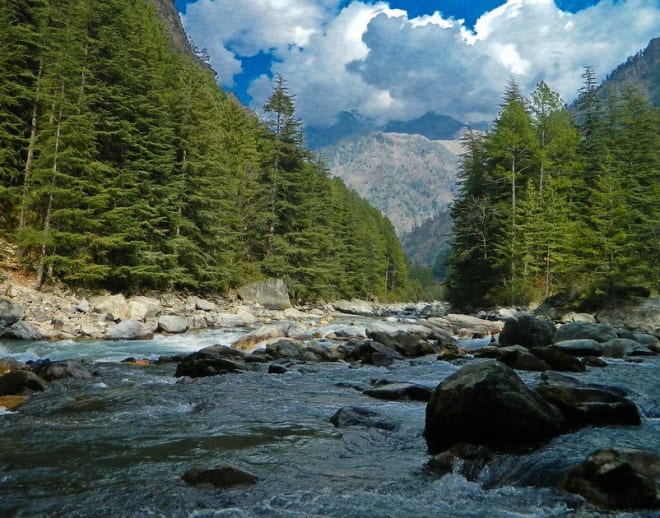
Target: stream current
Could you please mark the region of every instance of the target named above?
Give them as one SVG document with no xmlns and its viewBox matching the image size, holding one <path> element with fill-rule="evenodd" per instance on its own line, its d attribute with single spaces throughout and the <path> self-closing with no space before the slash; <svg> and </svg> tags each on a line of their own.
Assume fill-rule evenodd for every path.
<svg viewBox="0 0 660 518">
<path fill-rule="evenodd" d="M 389 368 L 338 363 L 300 364 L 280 376 L 261 371 L 193 379 L 176 379 L 174 362 L 143 367 L 119 363 L 125 357 L 147 358 L 192 352 L 212 344 L 233 342 L 245 330 L 221 330 L 135 342 L 0 342 L 0 357 L 11 356 L 24 362 L 41 358 L 84 360 L 96 374 L 93 380 L 62 380 L 51 383 L 48 391 L 36 394 L 16 412 L 0 411 L 0 516 L 168 517 L 255 516 L 284 517 L 534 517 L 573 516 L 652 517 L 653 511 L 603 512 L 589 506 L 581 498 L 556 488 L 563 475 L 595 449 L 612 446 L 660 450 L 660 360 L 656 357 L 637 364 L 611 360 L 607 367 L 571 375 L 585 381 L 626 387 L 643 414 L 640 427 L 590 427 L 556 438 L 540 449 L 524 455 L 497 455 L 473 482 L 454 472 L 439 478 L 424 469 L 429 458 L 423 436 L 425 403 L 376 400 L 360 393 L 375 380 L 405 381 L 433 387 L 460 367 L 429 357 L 397 362 Z M 257 484 L 224 490 L 209 486 L 187 486 L 180 478 L 191 467 L 211 467 L 224 463 L 238 466 L 259 476 Z M 372 408 L 400 425 L 395 431 L 358 427 L 337 429 L 328 421 L 338 408 L 351 405 Z M 518 373 L 530 386 L 538 382 L 538 373 Z"/>
</svg>

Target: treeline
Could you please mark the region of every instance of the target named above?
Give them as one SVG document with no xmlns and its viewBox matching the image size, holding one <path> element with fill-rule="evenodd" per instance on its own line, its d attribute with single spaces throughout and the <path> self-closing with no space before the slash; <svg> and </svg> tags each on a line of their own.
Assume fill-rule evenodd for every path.
<svg viewBox="0 0 660 518">
<path fill-rule="evenodd" d="M 161 21 L 149 0 L 103 0 L 4 0 L 0 5 L 0 208 L 0 233 L 18 247 L 21 261 L 35 272 L 38 286 L 50 278 L 78 286 L 133 292 L 150 289 L 177 289 L 222 293 L 245 282 L 269 276 L 284 278 L 297 300 L 343 297 L 403 297 L 408 287 L 406 260 L 390 222 L 339 180 L 329 178 L 325 165 L 302 147 L 300 122 L 295 116 L 294 101 L 279 78 L 261 120 L 218 87 L 212 72 L 192 57 L 172 51 Z"/>
<path fill-rule="evenodd" d="M 660 287 L 660 112 L 631 87 L 609 92 L 603 101 L 599 96 L 593 70 L 585 68 L 583 87 L 574 108 L 570 113 L 558 96 L 542 81 L 529 99 L 524 98 L 515 82 L 509 82 L 497 119 L 489 133 L 471 132 L 464 137 L 460 193 L 451 211 L 454 219 L 453 250 L 449 263 L 447 295 L 456 306 L 473 307 L 488 303 L 524 304 L 560 293 L 577 303 L 596 297 L 606 298 L 626 287 L 634 286 L 656 292 Z"/>
</svg>

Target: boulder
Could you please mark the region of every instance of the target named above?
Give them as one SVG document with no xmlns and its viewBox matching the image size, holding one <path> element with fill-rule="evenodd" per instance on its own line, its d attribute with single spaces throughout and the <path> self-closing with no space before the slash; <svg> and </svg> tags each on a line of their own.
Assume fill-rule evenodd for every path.
<svg viewBox="0 0 660 518">
<path fill-rule="evenodd" d="M 199 298 L 195 298 L 194 303 L 195 309 L 198 310 L 207 312 L 216 310 L 216 304 L 205 299 Z"/>
<path fill-rule="evenodd" d="M 521 345 L 528 348 L 535 347 L 541 347 L 550 344 L 555 333 L 555 327 L 551 322 L 529 315 L 523 314 L 516 318 L 507 320 L 499 336 L 499 343 L 504 346 L 515 345 Z"/>
<path fill-rule="evenodd" d="M 426 470 L 434 475 L 441 476 L 450 473 L 457 473 L 470 481 L 476 481 L 481 473 L 493 456 L 493 452 L 486 446 L 463 443 L 455 445 L 444 451 L 433 456 L 426 465 Z"/>
<path fill-rule="evenodd" d="M 660 340 L 654 335 L 647 333 L 634 333 L 633 336 L 635 340 L 644 346 L 657 353 L 660 353 Z"/>
<path fill-rule="evenodd" d="M 399 383 L 390 383 L 388 382 L 369 389 L 364 390 L 362 394 L 379 399 L 392 400 L 420 401 L 427 402 L 431 396 L 432 389 L 416 384 L 403 382 Z"/>
<path fill-rule="evenodd" d="M 551 345 L 549 349 L 566 354 L 569 354 L 575 356 L 601 356 L 603 353 L 603 345 L 598 341 L 591 339 L 573 339 L 569 340 L 565 340 L 557 342 Z"/>
<path fill-rule="evenodd" d="M 149 339 L 153 338 L 154 330 L 151 326 L 134 319 L 130 319 L 121 322 L 107 331 L 104 337 L 109 340 L 132 340 Z"/>
<path fill-rule="evenodd" d="M 593 324 L 586 322 L 580 322 L 576 321 L 564 325 L 558 328 L 554 336 L 552 341 L 556 343 L 562 341 L 580 339 L 590 339 L 599 342 L 604 342 L 618 337 L 616 330 L 611 325 L 602 323 L 598 324 Z"/>
<path fill-rule="evenodd" d="M 282 359 L 301 359 L 303 353 L 303 349 L 300 343 L 290 339 L 281 339 L 266 345 L 266 354 L 273 358 Z"/>
<path fill-rule="evenodd" d="M 475 357 L 495 359 L 503 363 L 516 370 L 535 371 L 541 371 L 550 370 L 551 367 L 545 362 L 534 355 L 525 347 L 518 345 L 504 347 L 496 347 L 492 346 L 479 349 L 474 352 Z"/>
<path fill-rule="evenodd" d="M 63 361 L 53 362 L 38 371 L 38 375 L 47 381 L 52 381 L 63 378 L 86 379 L 92 379 L 92 374 L 84 365 L 72 360 Z"/>
<path fill-rule="evenodd" d="M 241 308 L 239 308 L 236 313 L 211 313 L 212 318 L 207 317 L 207 320 L 211 320 L 213 324 L 222 327 L 243 327 L 253 325 L 256 321 L 256 317 L 246 310 Z"/>
<path fill-rule="evenodd" d="M 536 392 L 528 388 L 511 368 L 498 361 L 490 361 L 468 364 L 442 382 L 435 390 L 426 408 L 426 418 L 424 434 L 430 454 L 436 454 L 456 444 L 465 442 L 503 449 L 514 449 L 532 446 L 563 433 L 567 428 L 565 419 L 560 410 L 545 400 Z"/>
<path fill-rule="evenodd" d="M 33 392 L 46 390 L 48 383 L 30 370 L 15 370 L 6 373 L 0 377 L 0 396 L 28 394 Z"/>
<path fill-rule="evenodd" d="M 366 333 L 369 338 L 386 346 L 396 349 L 397 352 L 406 357 L 416 357 L 428 354 L 432 354 L 436 352 L 428 341 L 420 338 L 413 333 L 402 331 L 396 331 L 392 333 L 382 331 L 367 329 Z"/>
<path fill-rule="evenodd" d="M 156 298 L 144 296 L 134 296 L 129 299 L 128 304 L 133 318 L 145 319 L 155 318 L 161 310 L 161 302 Z"/>
<path fill-rule="evenodd" d="M 385 367 L 391 365 L 394 361 L 403 359 L 403 356 L 393 347 L 371 340 L 356 341 L 357 345 L 352 351 L 352 353 L 349 357 L 357 361 L 361 361 L 362 363 Z"/>
<path fill-rule="evenodd" d="M 623 338 L 615 338 L 602 344 L 604 356 L 612 358 L 622 358 L 634 356 L 646 356 L 655 355 L 656 353 L 635 340 Z"/>
<path fill-rule="evenodd" d="M 277 324 L 271 324 L 265 325 L 251 332 L 244 335 L 232 344 L 232 348 L 242 351 L 246 351 L 252 349 L 257 345 L 263 342 L 276 338 L 282 338 L 287 336 L 287 332 L 291 323 L 285 322 Z"/>
<path fill-rule="evenodd" d="M 567 490 L 581 495 L 594 505 L 610 509 L 621 509 L 640 508 L 657 509 L 660 505 L 660 458 L 655 452 L 638 449 L 608 448 L 599 450 L 592 453 L 567 476 L 564 486 Z"/>
<path fill-rule="evenodd" d="M 467 331 L 467 335 L 472 337 L 487 336 L 496 334 L 501 332 L 504 325 L 502 321 L 495 321 L 487 320 L 468 315 L 458 314 L 447 314 L 445 318 L 451 325 L 454 330 L 462 329 Z"/>
<path fill-rule="evenodd" d="M 270 278 L 264 281 L 255 282 L 239 288 L 238 293 L 239 297 L 245 302 L 250 303 L 258 303 L 267 309 L 282 310 L 291 307 L 291 303 L 286 285 L 283 280 Z"/>
<path fill-rule="evenodd" d="M 161 315 L 158 320 L 158 330 L 165 333 L 170 334 L 178 334 L 185 333 L 190 327 L 190 323 L 187 319 L 180 316 L 174 315 Z"/>
<path fill-rule="evenodd" d="M 0 360 L 0 376 L 1 376 L 8 372 L 18 370 L 30 370 L 27 366 L 11 357 L 5 357 Z"/>
<path fill-rule="evenodd" d="M 4 332 L 0 330 L 0 334 L 5 337 L 8 338 L 20 340 L 39 340 L 43 337 L 36 328 L 30 324 L 24 321 L 17 321 L 9 327 L 4 330 Z"/>
<path fill-rule="evenodd" d="M 394 431 L 398 428 L 398 424 L 388 419 L 376 411 L 361 407 L 350 406 L 341 408 L 330 418 L 330 422 L 337 428 L 343 428 L 351 426 L 361 426 L 369 428 L 373 428 L 382 429 L 390 431 Z"/>
<path fill-rule="evenodd" d="M 183 358 L 177 365 L 175 376 L 180 377 L 186 376 L 194 378 L 199 377 L 206 377 L 230 373 L 246 371 L 248 368 L 246 362 L 246 355 L 239 351 L 223 345 L 214 345 L 200 350 Z"/>
<path fill-rule="evenodd" d="M 270 364 L 267 370 L 268 375 L 269 374 L 283 374 L 288 373 L 289 369 L 283 365 L 279 364 Z"/>
<path fill-rule="evenodd" d="M 90 302 L 94 312 L 102 314 L 108 320 L 116 322 L 130 319 L 131 310 L 125 298 L 122 294 L 90 297 Z"/>
<path fill-rule="evenodd" d="M 582 372 L 586 370 L 585 363 L 575 356 L 562 351 L 553 349 L 550 347 L 540 347 L 528 349 L 532 354 L 550 366 L 550 370 L 573 372 Z M 596 357 L 590 356 L 588 358 L 594 358 Z"/>
<path fill-rule="evenodd" d="M 565 415 L 570 425 L 577 426 L 618 424 L 623 425 L 638 425 L 642 422 L 636 405 L 620 394 L 616 389 L 598 385 L 587 385 L 567 376 L 562 376 L 555 374 L 542 374 L 542 383 L 535 389 L 544 399 L 559 408 Z"/>
<path fill-rule="evenodd" d="M 4 298 L 0 298 L 0 332 L 3 327 L 8 327 L 22 319 L 25 312 L 24 308 L 8 299 Z"/>
<path fill-rule="evenodd" d="M 231 465 L 223 464 L 212 468 L 193 468 L 185 472 L 182 478 L 187 484 L 192 485 L 209 484 L 224 489 L 238 485 L 251 485 L 256 483 L 259 479 L 255 475 L 240 468 Z"/>
<path fill-rule="evenodd" d="M 600 322 L 605 322 L 617 327 L 624 327 L 632 330 L 652 332 L 660 331 L 660 297 L 654 297 L 650 298 L 633 298 L 626 301 L 622 301 L 611 307 L 604 309 L 597 313 L 597 320 Z"/>
<path fill-rule="evenodd" d="M 368 316 L 374 315 L 374 309 L 371 303 L 357 299 L 353 299 L 351 300 L 340 300 L 333 303 L 334 309 L 339 312 L 348 314 Z"/>
</svg>

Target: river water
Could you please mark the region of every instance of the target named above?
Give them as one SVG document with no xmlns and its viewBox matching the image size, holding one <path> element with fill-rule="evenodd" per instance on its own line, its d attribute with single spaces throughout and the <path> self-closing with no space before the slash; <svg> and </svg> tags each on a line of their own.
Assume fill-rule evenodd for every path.
<svg viewBox="0 0 660 518">
<path fill-rule="evenodd" d="M 474 483 L 455 473 L 439 478 L 424 469 L 429 458 L 423 437 L 425 403 L 413 402 L 388 402 L 370 398 L 360 393 L 376 379 L 413 382 L 433 387 L 460 367 L 431 357 L 399 362 L 391 367 L 353 366 L 343 363 L 299 364 L 283 375 L 267 374 L 265 365 L 261 371 L 194 379 L 176 379 L 174 362 L 143 367 L 119 363 L 125 357 L 146 358 L 191 352 L 215 343 L 231 344 L 244 330 L 222 330 L 136 342 L 0 343 L 0 357 L 12 356 L 20 360 L 74 358 L 88 362 L 96 374 L 93 380 L 64 380 L 52 383 L 48 391 L 34 395 L 18 412 L 0 414 L 0 516 L 168 517 L 255 516 L 282 517 L 542 517 L 565 516 L 588 517 L 607 515 L 585 504 L 580 497 L 552 488 L 568 470 L 597 448 L 612 446 L 660 449 L 660 362 L 656 357 L 636 364 L 613 360 L 607 367 L 576 375 L 582 380 L 626 387 L 644 416 L 641 427 L 591 427 L 555 439 L 539 450 L 522 456 L 504 455 L 495 458 Z M 255 485 L 223 490 L 208 486 L 187 486 L 180 476 L 191 467 L 211 467 L 223 463 L 237 465 L 260 477 Z M 337 409 L 350 404 L 378 411 L 400 425 L 396 431 L 360 428 L 337 429 L 328 421 Z M 610 514 L 610 516 L 656 516 L 651 510 Z M 538 379 L 538 373 L 519 373 L 532 386 Z"/>
</svg>

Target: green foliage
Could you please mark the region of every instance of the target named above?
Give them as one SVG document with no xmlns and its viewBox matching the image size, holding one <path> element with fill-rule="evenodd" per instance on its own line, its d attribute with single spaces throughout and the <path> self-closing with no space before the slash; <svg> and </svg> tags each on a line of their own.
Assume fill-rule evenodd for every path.
<svg viewBox="0 0 660 518">
<path fill-rule="evenodd" d="M 558 96 L 543 83 L 539 84 L 530 101 L 523 100 L 514 84 L 509 85 L 502 108 L 491 132 L 483 135 L 472 133 L 465 137 L 460 192 L 452 210 L 454 221 L 453 248 L 449 261 L 447 288 L 449 301 L 460 307 L 474 307 L 487 303 L 525 304 L 561 292 L 585 300 L 595 293 L 615 293 L 619 286 L 640 286 L 658 290 L 658 239 L 660 167 L 658 109 L 649 105 L 640 93 L 629 89 L 611 93 L 604 103 L 596 94 L 596 82 L 592 71 L 587 67 L 574 121 L 569 115 Z"/>
<path fill-rule="evenodd" d="M 39 285 L 49 277 L 74 285 L 115 290 L 176 289 L 222 293 L 240 284 L 267 276 L 284 277 L 296 300 L 355 296 L 389 298 L 408 295 L 407 264 L 391 223 L 341 183 L 328 178 L 327 167 L 302 147 L 302 127 L 283 79 L 278 77 L 263 122 L 218 87 L 213 73 L 194 57 L 175 52 L 151 1 L 108 0 L 94 5 L 85 0 L 9 0 L 0 6 L 0 63 L 3 69 L 0 86 L 0 230 L 17 242 L 23 263 L 36 271 Z"/>
</svg>

